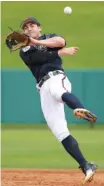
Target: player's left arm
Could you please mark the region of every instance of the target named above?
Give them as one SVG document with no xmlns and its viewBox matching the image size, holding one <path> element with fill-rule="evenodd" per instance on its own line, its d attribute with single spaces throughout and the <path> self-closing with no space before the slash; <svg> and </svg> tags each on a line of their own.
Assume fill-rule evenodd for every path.
<svg viewBox="0 0 104 186">
<path fill-rule="evenodd" d="M 66 43 L 64 39 L 65 38 L 63 38 L 59 36 L 54 36 L 54 37 L 43 40 L 35 40 L 37 39 L 30 38 L 30 44 L 28 45 L 40 45 L 45 46 L 50 48 L 59 47 L 64 47 Z"/>
</svg>

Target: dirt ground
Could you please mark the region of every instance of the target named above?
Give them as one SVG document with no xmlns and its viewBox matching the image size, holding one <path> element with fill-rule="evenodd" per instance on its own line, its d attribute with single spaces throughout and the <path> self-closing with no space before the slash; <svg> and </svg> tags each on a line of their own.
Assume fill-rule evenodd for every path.
<svg viewBox="0 0 104 186">
<path fill-rule="evenodd" d="M 79 170 L 50 170 L 30 169 L 2 169 L 1 174 L 1 180 L 2 186 L 82 186 L 83 184 L 84 177 L 83 173 Z M 104 186 L 104 170 L 98 170 L 95 175 L 94 178 L 94 179 L 91 183 L 87 183 L 83 185 L 85 186 Z"/>
</svg>

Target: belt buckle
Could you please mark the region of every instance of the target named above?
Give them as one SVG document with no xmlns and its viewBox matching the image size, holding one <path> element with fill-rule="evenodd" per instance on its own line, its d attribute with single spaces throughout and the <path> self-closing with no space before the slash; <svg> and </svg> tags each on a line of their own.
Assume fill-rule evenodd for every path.
<svg viewBox="0 0 104 186">
<path fill-rule="evenodd" d="M 51 71 L 47 74 L 51 77 L 53 76 L 53 72 Z"/>
</svg>

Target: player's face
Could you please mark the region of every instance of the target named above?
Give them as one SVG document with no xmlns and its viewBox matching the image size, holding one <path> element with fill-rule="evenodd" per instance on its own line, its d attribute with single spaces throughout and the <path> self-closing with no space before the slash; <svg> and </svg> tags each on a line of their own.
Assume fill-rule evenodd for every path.
<svg viewBox="0 0 104 186">
<path fill-rule="evenodd" d="M 34 38 L 38 38 L 41 34 L 41 27 L 36 24 L 32 23 L 29 23 L 25 25 L 24 29 L 24 33 L 28 35 L 30 37 Z"/>
</svg>

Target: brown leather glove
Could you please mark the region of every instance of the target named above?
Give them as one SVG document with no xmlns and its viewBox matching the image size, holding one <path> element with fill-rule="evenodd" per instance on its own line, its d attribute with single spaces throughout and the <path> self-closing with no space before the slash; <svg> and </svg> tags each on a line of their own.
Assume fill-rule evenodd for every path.
<svg viewBox="0 0 104 186">
<path fill-rule="evenodd" d="M 22 47 L 24 47 L 28 45 L 30 41 L 29 36 L 28 36 L 25 34 L 21 32 L 17 31 L 14 31 L 8 35 L 6 39 L 6 44 L 8 48 L 12 51 L 14 51 L 21 48 Z"/>
</svg>

